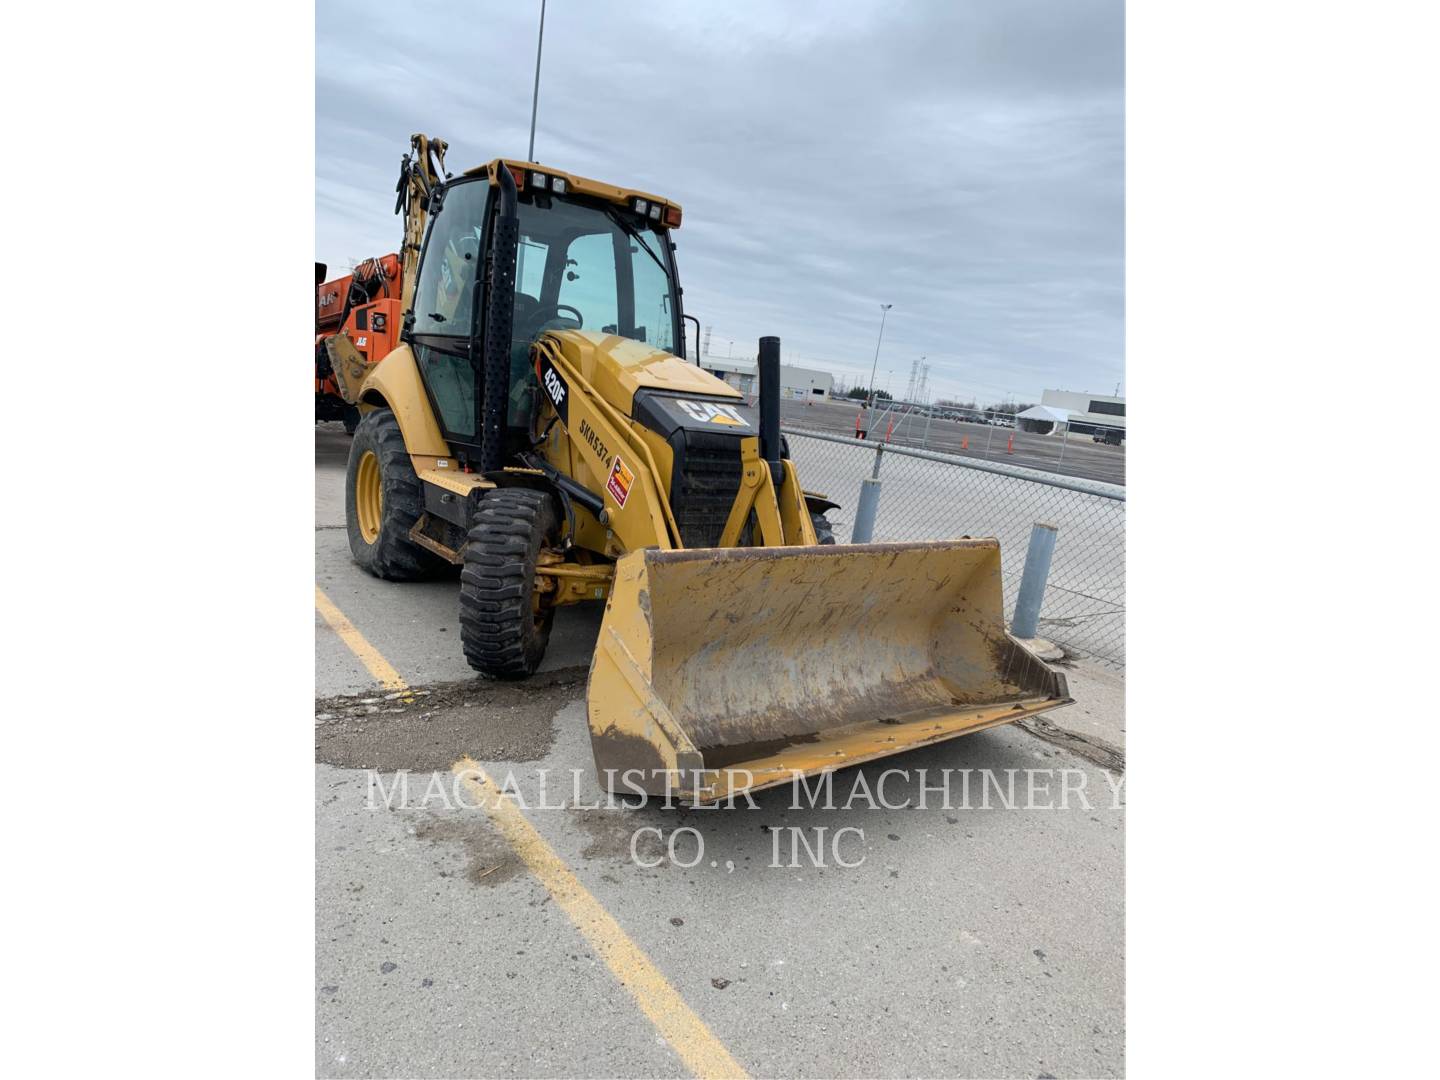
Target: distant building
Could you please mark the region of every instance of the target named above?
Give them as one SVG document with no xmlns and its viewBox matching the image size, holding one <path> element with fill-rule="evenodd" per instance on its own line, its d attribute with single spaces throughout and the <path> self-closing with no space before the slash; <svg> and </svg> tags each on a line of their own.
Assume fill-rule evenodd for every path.
<svg viewBox="0 0 1440 1080">
<path fill-rule="evenodd" d="M 833 390 L 834 380 L 832 375 L 823 371 L 781 364 L 781 398 L 795 400 L 829 397 Z M 707 355 L 701 358 L 700 367 L 718 377 L 748 397 L 752 397 L 759 392 L 755 362 L 739 359 L 722 359 Z"/>
<path fill-rule="evenodd" d="M 1070 415 L 1068 429 L 1073 432 L 1091 435 L 1100 429 L 1119 432 L 1123 440 L 1126 426 L 1125 398 L 1079 392 L 1046 389 L 1042 394 L 1042 405 L 1067 411 Z"/>
</svg>

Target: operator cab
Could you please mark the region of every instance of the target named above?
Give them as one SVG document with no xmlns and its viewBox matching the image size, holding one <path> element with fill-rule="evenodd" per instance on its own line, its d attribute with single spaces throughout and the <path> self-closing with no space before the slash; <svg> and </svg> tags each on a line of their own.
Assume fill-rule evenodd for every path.
<svg viewBox="0 0 1440 1080">
<path fill-rule="evenodd" d="M 519 242 L 515 257 L 510 372 L 506 409 L 509 447 L 523 448 L 537 403 L 538 386 L 529 346 L 545 331 L 577 329 L 617 335 L 684 358 L 682 315 L 669 230 L 679 223 L 680 210 L 657 199 L 575 177 L 543 173 L 529 166 L 508 165 L 517 183 Z M 485 296 L 500 187 L 490 182 L 491 164 L 446 184 L 435 197 L 406 333 L 447 441 L 465 446 L 479 445 L 484 382 L 471 366 L 470 351 L 484 337 Z"/>
</svg>

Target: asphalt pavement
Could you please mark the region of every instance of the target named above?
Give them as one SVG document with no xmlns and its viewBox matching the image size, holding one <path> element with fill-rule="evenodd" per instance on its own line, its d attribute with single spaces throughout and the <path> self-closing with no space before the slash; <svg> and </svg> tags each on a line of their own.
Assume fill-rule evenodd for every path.
<svg viewBox="0 0 1440 1080">
<path fill-rule="evenodd" d="M 521 685 L 478 681 L 460 656 L 454 581 L 403 585 L 370 579 L 349 560 L 342 510 L 346 438 L 337 425 L 318 425 L 316 461 L 317 610 L 316 629 L 316 1048 L 318 1076 L 669 1076 L 741 1070 L 753 1076 L 1118 1076 L 1124 1071 L 1124 911 L 1122 762 L 1054 733 L 1002 727 L 833 775 L 833 808 L 807 806 L 789 787 L 756 794 L 754 808 L 607 807 L 593 776 L 583 704 L 585 670 L 601 614 L 597 608 L 561 610 L 542 677 Z M 1123 739 L 1123 681 L 1090 693 L 1091 673 L 1071 671 L 1074 722 L 1100 741 Z M 507 814 L 475 808 L 456 781 L 456 763 L 518 794 Z"/>
</svg>

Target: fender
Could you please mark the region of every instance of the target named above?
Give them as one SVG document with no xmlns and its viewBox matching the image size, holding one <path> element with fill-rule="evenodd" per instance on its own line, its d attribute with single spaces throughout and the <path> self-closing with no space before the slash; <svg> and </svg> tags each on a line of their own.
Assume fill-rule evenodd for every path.
<svg viewBox="0 0 1440 1080">
<path fill-rule="evenodd" d="M 362 406 L 389 407 L 396 416 L 409 453 L 414 457 L 448 458 L 452 455 L 431 409 L 418 367 L 409 344 L 402 344 L 392 351 L 369 372 L 361 384 L 358 400 Z"/>
<path fill-rule="evenodd" d="M 812 513 L 824 513 L 830 509 L 840 508 L 841 504 L 829 499 L 825 496 L 807 491 L 802 493 L 808 510 Z"/>
</svg>

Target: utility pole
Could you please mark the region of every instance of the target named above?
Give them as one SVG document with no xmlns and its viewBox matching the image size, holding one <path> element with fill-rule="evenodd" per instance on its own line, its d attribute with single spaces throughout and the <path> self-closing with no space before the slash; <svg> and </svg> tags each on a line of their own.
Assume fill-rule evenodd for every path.
<svg viewBox="0 0 1440 1080">
<path fill-rule="evenodd" d="M 537 42 L 537 54 L 533 94 L 532 99 L 532 113 L 527 161 L 534 161 L 534 146 L 537 114 L 538 108 L 538 95 L 543 45 L 543 32 L 546 0 L 541 0 L 541 7 L 539 31 Z"/>
<path fill-rule="evenodd" d="M 874 361 L 872 365 L 872 372 L 870 380 L 869 404 L 873 409 L 875 402 L 875 377 L 877 368 L 886 316 L 893 305 L 888 303 L 881 304 L 882 316 Z"/>
<path fill-rule="evenodd" d="M 916 359 L 912 363 L 908 382 L 905 394 L 905 398 L 908 402 L 914 399 L 915 390 L 920 360 Z"/>
</svg>

